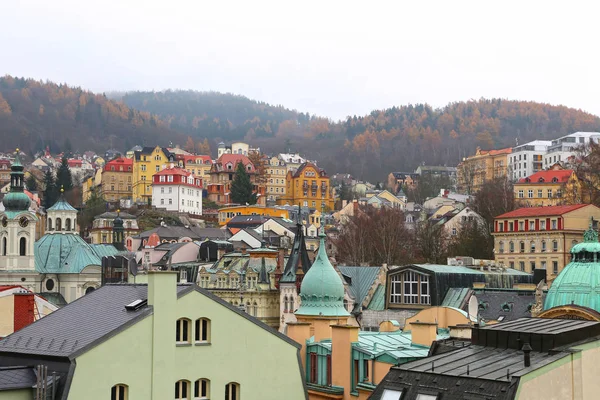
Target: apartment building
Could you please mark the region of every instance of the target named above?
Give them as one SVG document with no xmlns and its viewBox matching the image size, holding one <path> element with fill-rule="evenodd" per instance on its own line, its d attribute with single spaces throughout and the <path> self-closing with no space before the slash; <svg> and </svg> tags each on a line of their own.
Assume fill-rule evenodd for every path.
<svg viewBox="0 0 600 400">
<path fill-rule="evenodd" d="M 544 169 L 544 162 L 543 158 L 552 142 L 544 140 L 535 140 L 513 148 L 512 153 L 508 156 L 509 164 L 509 171 L 513 180 L 517 180 L 531 175 Z"/>
</svg>

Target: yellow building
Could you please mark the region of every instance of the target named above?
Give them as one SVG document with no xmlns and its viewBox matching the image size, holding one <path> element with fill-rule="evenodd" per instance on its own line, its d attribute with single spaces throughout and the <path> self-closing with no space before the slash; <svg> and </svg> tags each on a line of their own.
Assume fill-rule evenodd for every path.
<svg viewBox="0 0 600 400">
<path fill-rule="evenodd" d="M 522 206 L 550 206 L 564 204 L 574 204 L 581 203 L 581 189 L 576 175 L 573 170 L 553 169 L 546 171 L 541 171 L 520 180 L 514 184 L 515 201 Z"/>
<path fill-rule="evenodd" d="M 150 204 L 152 196 L 152 176 L 156 173 L 167 167 L 171 163 L 175 163 L 175 157 L 166 148 L 157 147 L 144 147 L 142 150 L 134 152 L 133 165 L 133 185 L 132 190 L 134 202 Z"/>
<path fill-rule="evenodd" d="M 98 190 L 98 194 L 100 194 L 102 182 L 102 175 L 103 169 L 99 168 L 94 175 L 83 182 L 82 195 L 83 203 L 86 203 L 91 195 L 92 191 L 99 189 Z"/>
<path fill-rule="evenodd" d="M 179 166 L 189 172 L 190 172 L 196 176 L 202 178 L 204 183 L 210 181 L 210 172 L 212 164 L 212 160 L 210 156 L 206 155 L 199 155 L 177 154 L 176 157 Z"/>
<path fill-rule="evenodd" d="M 124 157 L 120 157 L 106 163 L 102 170 L 102 181 L 101 179 L 102 194 L 105 200 L 109 202 L 118 201 L 124 199 L 131 199 L 133 194 L 132 189 L 133 165 L 133 160 Z"/>
<path fill-rule="evenodd" d="M 289 213 L 287 210 L 275 207 L 269 207 L 254 205 L 249 206 L 234 206 L 222 208 L 218 210 L 218 217 L 219 225 L 224 226 L 234 217 L 238 215 L 255 215 L 284 218 L 289 219 Z"/>
<path fill-rule="evenodd" d="M 478 191 L 481 186 L 486 182 L 494 179 L 507 176 L 508 168 L 508 155 L 512 153 L 512 148 L 508 148 L 497 150 L 482 150 L 478 147 L 475 155 L 465 158 L 459 165 L 457 169 L 457 176 L 459 189 L 463 192 L 470 194 Z"/>
<path fill-rule="evenodd" d="M 265 166 L 266 174 L 267 174 L 266 191 L 267 200 L 276 201 L 280 197 L 284 197 L 286 192 L 286 182 L 287 168 L 285 162 L 277 157 L 271 157 Z"/>
<path fill-rule="evenodd" d="M 588 227 L 591 217 L 595 221 L 600 220 L 600 208 L 593 205 L 580 204 L 574 205 L 522 208 L 495 217 L 494 236 L 495 261 L 505 266 L 527 272 L 531 272 L 535 269 L 546 269 L 548 282 L 554 280 L 570 259 L 569 251 L 573 245 L 577 244 Z"/>
<path fill-rule="evenodd" d="M 276 200 L 278 205 L 300 205 L 304 207 L 309 207 L 317 209 L 333 210 L 334 206 L 334 201 L 329 178 L 324 170 L 319 168 L 313 163 L 307 162 L 303 164 L 294 172 L 288 171 L 286 178 L 287 187 L 285 195 Z"/>
</svg>

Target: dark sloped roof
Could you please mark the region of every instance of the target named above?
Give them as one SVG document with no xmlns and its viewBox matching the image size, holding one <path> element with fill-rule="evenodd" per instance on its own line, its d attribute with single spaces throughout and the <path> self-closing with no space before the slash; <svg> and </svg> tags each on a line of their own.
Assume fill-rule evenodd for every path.
<svg viewBox="0 0 600 400">
<path fill-rule="evenodd" d="M 297 230 L 289 257 L 284 269 L 280 282 L 287 283 L 296 282 L 296 272 L 300 266 L 305 274 L 307 273 L 311 265 L 306 246 L 303 230 L 301 224 L 298 223 Z"/>
<path fill-rule="evenodd" d="M 184 237 L 189 237 L 194 240 L 217 239 L 228 239 L 230 235 L 226 230 L 218 228 L 205 228 L 193 227 L 187 228 L 183 226 L 161 226 L 141 233 L 135 237 L 143 238 L 147 238 L 155 232 L 161 239 L 178 239 Z"/>
<path fill-rule="evenodd" d="M 14 367 L 4 367 L 0 368 L 0 391 L 32 388 L 36 384 L 37 378 L 33 368 L 22 366 L 16 366 Z"/>
<path fill-rule="evenodd" d="M 24 354 L 73 358 L 152 313 L 152 307 L 146 306 L 134 311 L 127 311 L 124 306 L 138 299 L 147 299 L 147 284 L 108 284 L 82 297 L 62 308 L 10 335 L 0 341 L 0 356 L 7 355 Z M 242 311 L 208 291 L 193 284 L 178 284 L 177 289 L 178 297 L 196 291 L 227 308 L 299 349 L 299 344 L 255 318 Z"/>
<path fill-rule="evenodd" d="M 497 320 L 504 322 L 510 321 L 526 317 L 531 317 L 531 307 L 535 302 L 535 292 L 523 290 L 502 290 L 485 289 L 481 290 L 475 290 L 473 294 L 475 295 L 480 305 L 479 310 L 479 315 L 484 321 Z"/>
</svg>

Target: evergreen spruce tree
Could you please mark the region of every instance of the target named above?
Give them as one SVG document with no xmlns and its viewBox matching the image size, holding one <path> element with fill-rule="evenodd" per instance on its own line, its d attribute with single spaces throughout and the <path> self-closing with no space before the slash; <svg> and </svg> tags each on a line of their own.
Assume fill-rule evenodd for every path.
<svg viewBox="0 0 600 400">
<path fill-rule="evenodd" d="M 239 162 L 236 167 L 235 177 L 234 178 L 231 185 L 231 201 L 242 205 L 247 204 L 251 205 L 257 203 L 257 195 L 253 192 L 249 174 L 247 172 L 243 163 Z"/>
<path fill-rule="evenodd" d="M 59 167 L 57 171 L 56 178 L 56 186 L 59 191 L 62 188 L 66 192 L 70 191 L 73 187 L 72 177 L 70 169 L 68 165 L 67 157 L 63 157 L 61 161 L 61 165 Z"/>
<path fill-rule="evenodd" d="M 47 170 L 44 177 L 44 191 L 43 193 L 44 207 L 47 208 L 51 207 L 56 201 L 58 196 L 58 192 L 54 178 L 50 170 Z"/>
<path fill-rule="evenodd" d="M 36 178 L 32 175 L 34 174 L 30 174 L 25 183 L 26 185 L 27 190 L 28 190 L 31 192 L 37 192 L 38 190 L 38 184 Z"/>
</svg>

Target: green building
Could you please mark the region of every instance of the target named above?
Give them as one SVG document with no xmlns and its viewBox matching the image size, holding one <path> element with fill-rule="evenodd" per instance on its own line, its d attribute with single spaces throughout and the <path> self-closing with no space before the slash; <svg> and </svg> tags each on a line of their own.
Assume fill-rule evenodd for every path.
<svg viewBox="0 0 600 400">
<path fill-rule="evenodd" d="M 212 399 L 238 400 L 307 399 L 300 358 L 300 345 L 196 285 L 176 283 L 177 272 L 149 272 L 147 284 L 115 284 L 102 287 L 0 341 L 0 382 L 10 379 L 11 385 L 0 385 L 0 399 L 30 399 L 34 398 L 76 400 L 110 399 L 115 400 Z M 35 397 L 45 388 L 48 397 Z"/>
</svg>

